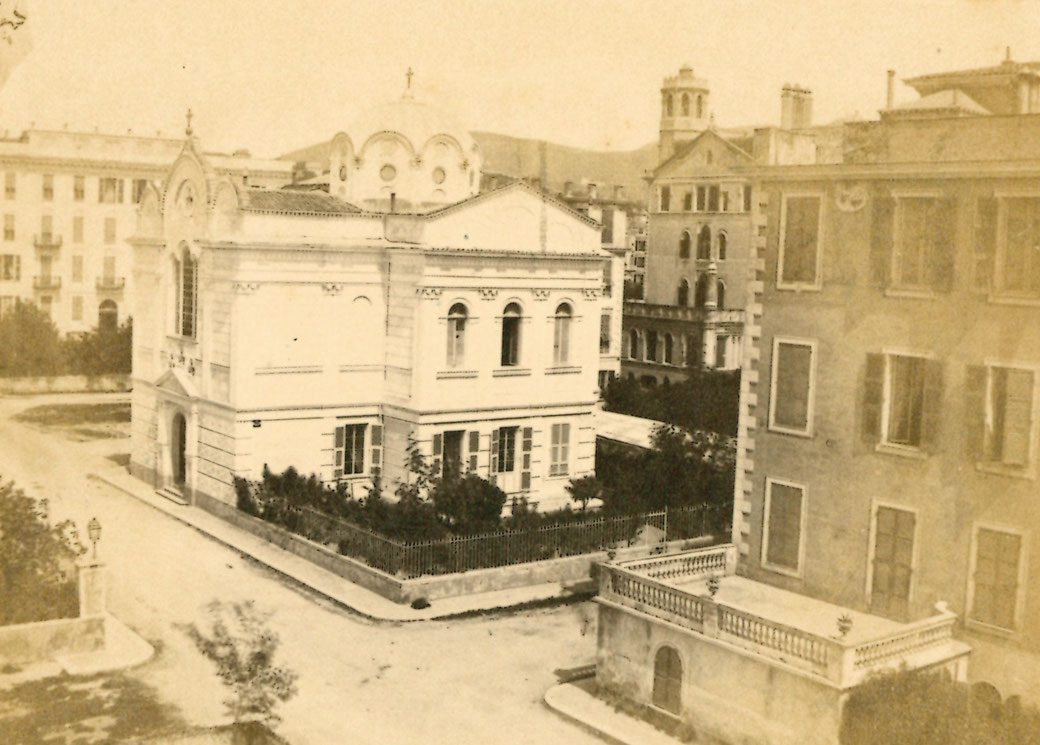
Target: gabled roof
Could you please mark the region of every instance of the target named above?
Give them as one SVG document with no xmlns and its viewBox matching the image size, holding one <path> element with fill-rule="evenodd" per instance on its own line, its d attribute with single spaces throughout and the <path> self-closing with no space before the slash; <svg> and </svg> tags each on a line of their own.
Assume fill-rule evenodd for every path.
<svg viewBox="0 0 1040 745">
<path fill-rule="evenodd" d="M 992 113 L 958 88 L 952 88 L 927 95 L 913 101 L 898 105 L 884 111 L 884 113 L 915 112 L 941 111 L 945 112 L 954 111 L 972 114 L 988 115 Z"/>
<path fill-rule="evenodd" d="M 651 173 L 655 177 L 665 169 L 680 161 L 693 151 L 701 141 L 707 138 L 713 138 L 722 143 L 739 157 L 751 160 L 753 155 L 720 135 L 712 129 L 707 129 L 682 146 L 671 156 L 657 166 Z M 748 138 L 741 138 L 743 142 Z"/>
<path fill-rule="evenodd" d="M 301 191 L 291 190 L 249 189 L 240 191 L 243 211 L 322 216 L 334 216 L 362 213 L 361 209 L 325 192 L 316 190 Z"/>
<path fill-rule="evenodd" d="M 593 227 L 601 227 L 600 223 L 577 211 L 551 194 L 530 185 L 523 181 L 516 181 L 496 189 L 481 193 L 450 205 L 438 209 L 424 214 L 428 218 L 436 218 L 476 203 L 500 196 L 511 190 L 522 190 L 538 197 L 571 216 Z"/>
<path fill-rule="evenodd" d="M 155 382 L 156 387 L 165 391 L 189 398 L 198 398 L 198 390 L 188 373 L 182 369 L 177 367 L 173 367 L 164 372 Z"/>
</svg>

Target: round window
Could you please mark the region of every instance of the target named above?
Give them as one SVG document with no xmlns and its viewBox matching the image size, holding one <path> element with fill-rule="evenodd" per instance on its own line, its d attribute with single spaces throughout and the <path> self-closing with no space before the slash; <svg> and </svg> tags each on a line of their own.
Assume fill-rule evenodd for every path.
<svg viewBox="0 0 1040 745">
<path fill-rule="evenodd" d="M 441 167 L 437 167 L 433 170 L 432 175 L 433 180 L 436 184 L 440 184 L 445 181 L 446 175 L 445 169 Z"/>
<path fill-rule="evenodd" d="M 385 181 L 390 181 L 394 179 L 396 175 L 396 168 L 390 164 L 385 164 L 381 169 L 380 174 L 381 178 Z"/>
<path fill-rule="evenodd" d="M 341 165 L 339 172 L 339 179 L 346 182 L 348 173 L 346 165 Z"/>
</svg>

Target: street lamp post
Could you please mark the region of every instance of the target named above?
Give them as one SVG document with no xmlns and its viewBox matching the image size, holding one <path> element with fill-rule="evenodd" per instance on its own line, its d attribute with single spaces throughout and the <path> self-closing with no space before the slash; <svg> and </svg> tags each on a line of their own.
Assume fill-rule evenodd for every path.
<svg viewBox="0 0 1040 745">
<path fill-rule="evenodd" d="M 97 556 L 96 547 L 101 535 L 101 524 L 95 515 L 88 523 L 87 528 L 88 536 L 92 544 L 92 557 L 96 560 Z"/>
</svg>

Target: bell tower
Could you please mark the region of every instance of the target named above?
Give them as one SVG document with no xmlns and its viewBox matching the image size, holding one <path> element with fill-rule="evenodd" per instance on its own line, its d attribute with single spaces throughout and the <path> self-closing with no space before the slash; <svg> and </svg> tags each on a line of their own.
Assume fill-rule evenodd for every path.
<svg viewBox="0 0 1040 745">
<path fill-rule="evenodd" d="M 693 69 L 688 65 L 684 65 L 676 76 L 665 77 L 661 91 L 662 95 L 659 146 L 659 162 L 663 162 L 673 154 L 682 143 L 689 141 L 708 128 L 710 119 L 709 92 L 707 81 L 694 76 Z"/>
</svg>

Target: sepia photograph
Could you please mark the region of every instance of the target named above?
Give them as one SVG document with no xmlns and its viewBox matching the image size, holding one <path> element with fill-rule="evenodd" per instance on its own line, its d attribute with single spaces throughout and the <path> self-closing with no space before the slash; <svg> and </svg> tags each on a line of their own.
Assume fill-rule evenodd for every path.
<svg viewBox="0 0 1040 745">
<path fill-rule="evenodd" d="M 587 0 L 0 0 L 0 745 L 556 745 L 1040 745 L 1040 0 Z"/>
</svg>

